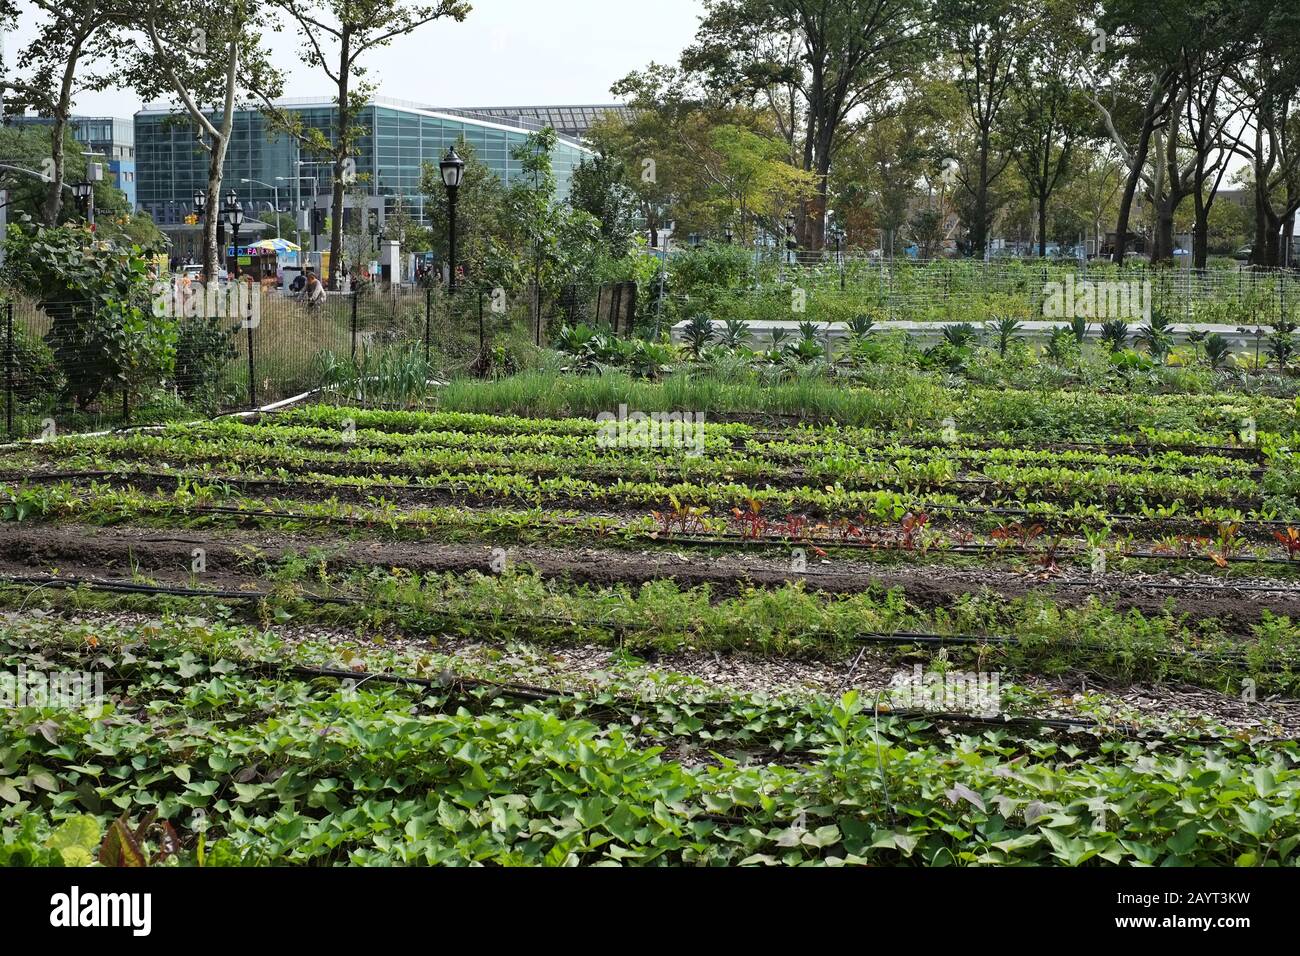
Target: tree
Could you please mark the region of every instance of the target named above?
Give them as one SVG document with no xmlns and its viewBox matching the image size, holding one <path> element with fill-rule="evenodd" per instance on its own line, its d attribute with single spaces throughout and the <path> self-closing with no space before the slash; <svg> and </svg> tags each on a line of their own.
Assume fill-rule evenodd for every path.
<svg viewBox="0 0 1300 956">
<path fill-rule="evenodd" d="M 119 38 L 115 22 L 117 11 L 114 0 L 30 0 L 45 16 L 32 40 L 18 55 L 18 66 L 27 74 L 24 79 L 6 78 L 5 87 L 17 94 L 8 100 L 8 109 L 20 113 L 29 108 L 54 120 L 49 131 L 48 177 L 40 218 L 46 226 L 58 223 L 64 198 L 66 137 L 74 95 L 80 91 L 102 89 L 112 81 L 112 73 L 90 73 L 85 66 L 110 62 Z"/>
<path fill-rule="evenodd" d="M 35 222 L 43 222 L 48 187 L 40 175 L 51 151 L 47 128 L 26 125 L 0 127 L 0 155 L 8 166 L 30 171 L 26 174 L 9 169 L 0 169 L 0 188 L 8 192 L 8 216 L 11 221 L 22 221 L 25 216 Z M 146 215 L 134 215 L 123 192 L 104 179 L 92 183 L 96 213 L 96 231 L 99 236 L 133 242 L 152 248 L 161 247 L 163 235 Z M 75 140 L 70 129 L 64 129 L 65 178 L 76 181 L 86 179 L 87 161 L 82 145 Z M 65 221 L 76 218 L 70 205 L 61 206 L 60 220 Z"/>
<path fill-rule="evenodd" d="M 635 232 L 636 197 L 627 181 L 626 163 L 605 153 L 599 153 L 592 161 L 584 160 L 573 173 L 570 187 L 569 202 L 576 209 L 585 211 L 598 221 L 610 255 L 614 258 L 623 258 L 630 250 Z"/>
<path fill-rule="evenodd" d="M 203 273 L 210 279 L 224 273 L 224 264 L 219 259 L 215 230 L 220 213 L 223 168 L 233 129 L 235 110 L 240 93 L 277 96 L 282 83 L 281 75 L 271 67 L 259 43 L 265 8 L 251 0 L 233 0 L 222 7 L 183 4 L 177 0 L 135 0 L 123 11 L 147 35 L 143 48 L 135 50 L 126 74 L 145 100 L 164 95 L 177 99 L 195 128 L 196 143 L 208 156 L 207 192 L 203 239 Z"/>
<path fill-rule="evenodd" d="M 816 192 L 814 177 L 789 161 L 787 146 L 762 110 L 715 98 L 681 71 L 652 65 L 646 72 L 631 74 L 612 88 L 616 95 L 629 96 L 636 115 L 630 123 L 614 119 L 596 127 L 590 136 L 599 149 L 622 160 L 654 246 L 658 244 L 658 231 L 663 221 L 672 220 L 675 232 L 708 231 L 718 235 L 727 224 L 744 240 L 760 229 L 772 235 L 783 231 L 783 216 Z"/>
<path fill-rule="evenodd" d="M 828 180 L 835 153 L 851 120 L 865 110 L 883 107 L 895 82 L 914 65 L 921 46 L 921 0 L 707 0 L 695 43 L 682 54 L 682 67 L 701 78 L 708 88 L 732 101 L 762 104 L 788 134 L 794 162 L 817 179 L 817 192 L 801 209 L 796 230 L 800 244 L 816 250 L 823 246 Z"/>
<path fill-rule="evenodd" d="M 1089 96 L 1129 169 L 1120 203 L 1116 228 L 1115 262 L 1122 262 L 1127 243 L 1130 219 L 1138 187 L 1144 185 L 1156 211 L 1155 259 L 1171 257 L 1173 222 L 1180 202 L 1194 191 L 1200 192 L 1215 167 L 1208 159 L 1217 150 L 1223 163 L 1222 143 L 1223 125 L 1212 118 L 1222 66 L 1234 56 L 1232 43 L 1241 28 L 1238 4 L 1218 0 L 1104 0 L 1093 45 L 1100 73 L 1110 79 Z M 1190 98 L 1194 117 L 1197 103 L 1203 104 L 1198 135 L 1190 142 L 1180 139 L 1180 126 Z M 1135 101 L 1129 92 L 1135 76 L 1144 78 L 1145 99 Z M 1191 165 L 1182 166 L 1183 150 L 1193 149 Z"/>
<path fill-rule="evenodd" d="M 1233 67 L 1232 74 L 1247 108 L 1246 132 L 1237 150 L 1250 164 L 1255 210 L 1255 234 L 1251 263 L 1270 267 L 1279 264 L 1279 233 L 1290 243 L 1295 215 L 1300 208 L 1300 116 L 1292 108 L 1300 93 L 1300 11 L 1292 5 L 1250 1 L 1241 15 L 1243 19 L 1258 24 L 1258 28 L 1249 32 L 1248 52 Z"/>
<path fill-rule="evenodd" d="M 1012 155 L 1027 185 L 1037 213 L 1038 254 L 1045 257 L 1048 238 L 1048 206 L 1053 194 L 1068 176 L 1076 141 L 1088 131 L 1090 117 L 1086 102 L 1071 81 L 1077 74 L 1076 58 L 1080 31 L 1071 0 L 1047 7 L 1032 29 L 1030 48 L 1015 66 L 1016 79 L 1010 97 L 1009 143 Z"/>
<path fill-rule="evenodd" d="M 433 21 L 446 18 L 462 21 L 472 8 L 462 0 L 441 0 L 430 4 L 408 3 L 403 0 L 273 0 L 274 5 L 288 13 L 301 28 L 306 42 L 300 56 L 306 65 L 323 71 L 335 87 L 336 114 L 332 140 L 317 131 L 309 131 L 304 143 L 310 150 L 332 158 L 332 184 L 329 286 L 338 288 L 343 233 L 344 197 L 347 185 L 355 179 L 355 156 L 357 141 L 366 132 L 358 122 L 374 90 L 366 80 L 367 70 L 359 63 L 365 55 Z M 292 133 L 294 124 L 285 123 Z"/>
<path fill-rule="evenodd" d="M 505 247 L 513 253 L 492 267 L 516 275 L 531 272 L 534 288 L 534 309 L 537 344 L 541 343 L 541 305 L 544 297 L 553 296 L 565 285 L 574 283 L 580 273 L 594 271 L 603 246 L 599 224 L 590 214 L 556 200 L 556 182 L 551 161 L 558 137 L 552 128 L 548 127 L 529 136 L 512 150 L 512 158 L 520 164 L 520 174 L 508 187 Z"/>
<path fill-rule="evenodd" d="M 831 195 L 837 221 L 846 228 L 849 244 L 866 245 L 870 231 L 880 230 L 880 246 L 886 255 L 892 255 L 900 229 L 907 225 L 909 211 L 918 195 L 918 185 L 928 167 L 951 168 L 943 162 L 951 157 L 939 142 L 943 120 L 952 116 L 956 105 L 951 87 L 919 78 L 901 93 L 897 106 L 855 129 L 839 150 L 831 175 Z"/>
<path fill-rule="evenodd" d="M 1024 6 L 1011 0 L 936 0 L 935 16 L 943 45 L 950 51 L 955 70 L 952 81 L 963 97 L 973 141 L 970 162 L 959 167 L 958 180 L 970 198 L 967 228 L 972 254 L 984 256 L 998 205 L 991 201 L 993 186 L 1013 158 L 1002 134 L 1004 108 L 1029 46 L 1031 22 Z"/>
<path fill-rule="evenodd" d="M 505 239 L 508 193 L 500 178 L 480 160 L 473 145 L 463 139 L 456 144 L 457 152 L 465 163 L 458 195 L 458 264 L 464 264 L 471 282 L 478 284 L 491 275 L 492 284 L 511 285 L 505 281 L 500 268 Z M 430 229 L 431 250 L 444 262 L 448 259 L 449 214 L 447 193 L 438 164 L 426 163 L 422 169 L 421 184 L 425 213 Z"/>
</svg>

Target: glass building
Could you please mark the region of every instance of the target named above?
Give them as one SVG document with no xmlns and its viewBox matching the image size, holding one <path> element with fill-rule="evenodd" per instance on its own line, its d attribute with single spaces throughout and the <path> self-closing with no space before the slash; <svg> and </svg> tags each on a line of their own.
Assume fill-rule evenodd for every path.
<svg viewBox="0 0 1300 956">
<path fill-rule="evenodd" d="M 83 147 L 90 161 L 104 163 L 112 183 L 126 195 L 130 208 L 135 209 L 137 201 L 134 128 L 130 120 L 111 117 L 74 116 L 69 117 L 68 125 L 76 141 Z M 5 121 L 16 126 L 52 126 L 53 118 L 40 116 L 14 116 Z"/>
<path fill-rule="evenodd" d="M 533 125 L 452 114 L 376 96 L 357 120 L 364 131 L 356 144 L 356 182 L 345 197 L 345 219 L 350 221 L 364 205 L 379 228 L 400 204 L 405 214 L 427 225 L 420 185 L 423 164 L 437 165 L 448 148 L 464 138 L 473 148 L 477 157 L 508 185 L 519 173 L 520 165 L 510 152 L 525 141 Z M 294 137 L 274 129 L 259 109 L 238 110 L 224 167 L 223 194 L 234 188 L 247 214 L 259 220 L 275 209 L 288 213 L 311 209 L 328 210 L 332 189 L 332 160 L 301 148 Z M 207 186 L 207 153 L 198 145 L 192 121 L 172 109 L 147 108 L 134 115 L 138 207 L 163 228 L 179 226 L 193 210 L 193 194 Z M 329 100 L 283 100 L 277 105 L 300 121 L 303 129 L 317 129 L 332 141 L 336 110 Z M 573 169 L 592 153 L 576 139 L 562 135 L 551 159 L 560 196 L 567 195 Z"/>
<path fill-rule="evenodd" d="M 629 121 L 634 113 L 629 107 L 617 104 L 604 105 L 579 105 L 452 108 L 443 109 L 448 113 L 499 122 L 508 121 L 537 127 L 550 126 L 559 133 L 578 138 L 585 136 L 593 123 L 612 114 Z"/>
</svg>

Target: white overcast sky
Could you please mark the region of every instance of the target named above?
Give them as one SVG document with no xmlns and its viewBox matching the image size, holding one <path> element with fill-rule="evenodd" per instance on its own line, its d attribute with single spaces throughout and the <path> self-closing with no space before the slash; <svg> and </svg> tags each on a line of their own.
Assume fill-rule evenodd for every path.
<svg viewBox="0 0 1300 956">
<path fill-rule="evenodd" d="M 693 37 L 701 8 L 699 0 L 495 0 L 470 0 L 474 9 L 462 23 L 437 22 L 368 55 L 367 66 L 382 95 L 440 106 L 490 106 L 613 103 L 608 87 L 629 72 L 653 61 L 670 64 Z M 276 64 L 287 73 L 285 96 L 329 96 L 328 78 L 305 68 L 298 59 L 299 36 L 287 28 L 268 37 Z M 73 108 L 78 114 L 129 117 L 142 105 L 139 97 L 127 89 L 80 94 Z M 34 34 L 37 20 L 34 12 L 20 19 L 18 29 L 3 38 L 7 62 Z"/>
</svg>

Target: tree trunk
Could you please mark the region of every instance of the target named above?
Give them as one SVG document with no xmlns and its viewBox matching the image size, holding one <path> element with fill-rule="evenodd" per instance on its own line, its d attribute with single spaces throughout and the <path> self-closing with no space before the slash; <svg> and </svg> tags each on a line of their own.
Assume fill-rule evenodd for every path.
<svg viewBox="0 0 1300 956">
<path fill-rule="evenodd" d="M 974 217 L 971 236 L 973 257 L 983 258 L 988 244 L 988 174 L 990 139 L 988 132 L 981 130 L 978 166 L 978 180 L 976 185 Z"/>
<path fill-rule="evenodd" d="M 1206 202 L 1203 198 L 1200 188 L 1194 193 L 1195 215 L 1195 220 L 1192 253 L 1192 264 L 1195 269 L 1202 270 L 1207 267 L 1208 257 L 1208 222 L 1212 201 Z"/>
<path fill-rule="evenodd" d="M 203 253 L 204 275 L 207 280 L 215 279 L 224 273 L 224 250 L 218 250 L 217 235 L 217 224 L 221 215 L 220 196 L 225 148 L 225 143 L 212 140 L 209 161 L 206 206 L 203 233 Z"/>
<path fill-rule="evenodd" d="M 344 174 L 350 150 L 349 139 L 350 111 L 349 107 L 350 49 L 351 30 L 344 24 L 340 41 L 340 59 L 338 77 L 338 117 L 336 131 L 338 139 L 333 170 L 331 209 L 329 288 L 337 291 L 340 286 L 345 181 Z M 452 277 L 453 283 L 455 263 L 451 263 Z"/>
<path fill-rule="evenodd" d="M 78 34 L 69 49 L 69 57 L 62 74 L 59 97 L 51 130 L 51 143 L 52 177 L 42 209 L 42 218 L 46 226 L 57 226 L 62 204 L 62 192 L 65 180 L 65 158 L 64 139 L 71 108 L 71 98 L 76 69 L 86 34 Z"/>
<path fill-rule="evenodd" d="M 1112 258 L 1116 264 L 1122 264 L 1127 246 L 1127 238 L 1134 199 L 1149 149 L 1151 133 L 1151 123 L 1145 123 L 1143 128 L 1121 201 L 1117 219 L 1115 245 Z"/>
</svg>

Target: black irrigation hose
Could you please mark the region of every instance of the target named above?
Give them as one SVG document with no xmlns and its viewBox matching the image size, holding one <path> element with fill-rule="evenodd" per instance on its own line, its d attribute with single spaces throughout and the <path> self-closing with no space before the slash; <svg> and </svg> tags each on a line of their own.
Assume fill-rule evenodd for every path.
<svg viewBox="0 0 1300 956">
<path fill-rule="evenodd" d="M 330 604 L 350 606 L 372 606 L 374 599 L 349 596 L 326 596 L 307 593 L 281 595 L 268 591 L 245 591 L 189 588 L 73 577 L 0 574 L 0 586 L 41 587 L 69 590 L 77 589 L 148 596 L 171 596 L 189 599 L 209 599 L 255 601 L 278 599 L 300 601 L 311 604 Z M 466 609 L 440 611 L 420 607 L 419 612 L 432 616 L 509 624 L 516 627 L 546 624 L 575 629 L 606 630 L 616 638 L 655 632 L 651 625 L 625 625 L 604 621 L 580 620 L 543 615 L 504 614 Z M 900 631 L 896 632 L 861 632 L 848 638 L 851 642 L 900 646 L 1008 646 L 1020 643 L 1013 637 L 998 635 L 956 635 L 927 632 Z M 1183 658 L 1206 664 L 1240 664 L 1248 661 L 1245 649 L 1226 649 L 1214 652 L 1186 651 L 1165 651 L 1152 655 L 1167 659 Z M 1109 652 L 1108 646 L 1066 638 L 1056 642 L 1062 646 L 1085 651 Z"/>
</svg>

